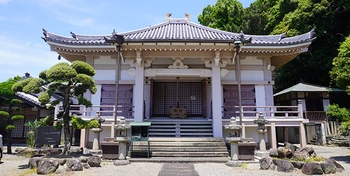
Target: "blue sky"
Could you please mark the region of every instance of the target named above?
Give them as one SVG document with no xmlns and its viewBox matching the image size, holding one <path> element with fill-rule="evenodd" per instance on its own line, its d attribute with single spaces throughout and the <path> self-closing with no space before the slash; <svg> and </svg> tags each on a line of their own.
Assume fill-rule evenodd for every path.
<svg viewBox="0 0 350 176">
<path fill-rule="evenodd" d="M 165 14 L 172 13 L 172 18 L 185 18 L 184 13 L 190 13 L 192 22 L 197 22 L 197 17 L 207 5 L 212 5 L 216 3 L 216 0 L 103 0 L 36 0 L 0 0 L 0 83 L 8 79 L 17 75 L 23 76 L 25 72 L 29 72 L 33 77 L 37 77 L 40 72 L 49 68 L 53 65 L 59 62 L 57 58 L 57 53 L 51 52 L 49 46 L 41 39 L 43 27 L 50 32 L 61 35 L 70 36 L 70 31 L 79 34 L 97 35 L 104 34 L 111 34 L 114 28 L 118 32 L 124 32 L 141 28 L 160 23 L 165 21 Z M 255 0 L 240 0 L 244 7 L 248 7 Z"/>
</svg>

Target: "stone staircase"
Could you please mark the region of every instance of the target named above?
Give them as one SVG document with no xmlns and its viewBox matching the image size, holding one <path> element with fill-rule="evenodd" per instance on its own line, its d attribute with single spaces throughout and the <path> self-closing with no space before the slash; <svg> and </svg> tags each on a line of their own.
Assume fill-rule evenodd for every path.
<svg viewBox="0 0 350 176">
<path fill-rule="evenodd" d="M 226 145 L 223 138 L 217 138 L 209 137 L 205 138 L 201 137 L 195 138 L 161 138 L 153 137 L 149 138 L 150 146 L 150 157 L 227 157 L 228 155 Z M 130 145 L 132 145 L 132 150 L 131 157 L 147 157 L 147 142 L 134 142 Z"/>
<path fill-rule="evenodd" d="M 149 137 L 213 137 L 212 125 L 212 121 L 196 120 L 192 121 L 184 120 L 180 120 L 178 121 L 152 121 L 152 123 L 149 129 Z"/>
</svg>

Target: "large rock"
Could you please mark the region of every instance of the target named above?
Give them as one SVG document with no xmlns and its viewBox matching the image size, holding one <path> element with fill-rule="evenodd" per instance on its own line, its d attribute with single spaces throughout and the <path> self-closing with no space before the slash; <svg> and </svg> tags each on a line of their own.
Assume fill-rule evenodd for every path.
<svg viewBox="0 0 350 176">
<path fill-rule="evenodd" d="M 264 170 L 268 170 L 270 167 L 272 163 L 273 165 L 272 158 L 270 157 L 265 157 L 259 160 L 260 166 L 261 169 Z"/>
<path fill-rule="evenodd" d="M 34 156 L 30 158 L 28 162 L 30 169 L 37 168 L 38 167 L 38 163 L 39 163 L 41 159 L 42 161 L 42 157 L 36 156 Z"/>
<path fill-rule="evenodd" d="M 307 152 L 309 155 L 310 156 L 314 154 L 314 149 L 311 147 L 306 147 L 302 148 L 296 151 L 303 153 L 303 152 Z"/>
<path fill-rule="evenodd" d="M 290 143 L 286 142 L 284 142 L 285 147 L 291 149 L 292 152 L 295 152 L 298 148 L 298 147 Z"/>
<path fill-rule="evenodd" d="M 83 169 L 83 167 L 81 163 L 78 159 L 74 158 L 72 158 L 68 160 L 66 164 L 69 169 L 73 171 L 82 171 Z"/>
<path fill-rule="evenodd" d="M 294 171 L 294 167 L 292 163 L 290 161 L 286 160 L 273 159 L 273 163 L 277 166 L 277 171 L 284 172 L 290 172 Z"/>
<path fill-rule="evenodd" d="M 321 163 L 321 167 L 324 173 L 327 174 L 331 174 L 336 173 L 337 168 L 336 167 L 334 163 L 332 161 L 328 160 L 327 162 L 327 160 L 323 163 Z"/>
<path fill-rule="evenodd" d="M 92 156 L 88 158 L 87 162 L 90 166 L 91 167 L 101 167 L 101 165 L 100 165 L 102 161 L 101 158 L 102 157 L 96 156 Z"/>
<path fill-rule="evenodd" d="M 45 174 L 55 173 L 55 172 L 59 166 L 59 162 L 57 160 L 53 159 L 42 159 L 38 164 L 37 174 L 42 174 L 47 175 Z"/>
<path fill-rule="evenodd" d="M 337 162 L 333 159 L 326 159 L 326 162 L 330 162 L 334 164 L 336 167 L 337 168 L 336 171 L 339 172 L 345 171 L 344 167 Z"/>
<path fill-rule="evenodd" d="M 284 158 L 285 157 L 283 152 L 283 148 L 278 148 L 280 149 L 270 149 L 269 154 L 270 157 L 279 158 Z"/>
<path fill-rule="evenodd" d="M 322 175 L 323 173 L 323 171 L 320 164 L 318 163 L 312 162 L 308 162 L 307 164 L 306 162 L 301 170 L 302 173 L 308 175 Z"/>
<path fill-rule="evenodd" d="M 301 169 L 302 169 L 303 165 L 304 167 L 305 162 L 299 161 L 291 161 L 292 165 L 293 163 L 294 168 Z"/>
<path fill-rule="evenodd" d="M 293 153 L 293 157 L 291 158 L 295 158 L 299 160 L 304 161 L 310 156 L 308 152 L 307 151 L 303 151 L 299 152 L 301 151 L 297 151 Z"/>
</svg>

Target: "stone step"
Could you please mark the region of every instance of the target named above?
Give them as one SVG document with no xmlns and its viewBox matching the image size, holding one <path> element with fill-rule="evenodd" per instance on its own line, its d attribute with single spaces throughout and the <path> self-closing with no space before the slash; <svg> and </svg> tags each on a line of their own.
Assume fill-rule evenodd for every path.
<svg viewBox="0 0 350 176">
<path fill-rule="evenodd" d="M 151 152 L 151 156 L 154 157 L 221 157 L 228 156 L 228 152 Z"/>
<path fill-rule="evenodd" d="M 225 146 L 227 145 L 223 142 L 150 142 L 150 145 L 153 146 L 171 147 L 174 146 L 179 147 L 177 146 L 190 147 L 206 147 L 221 146 Z M 147 146 L 147 142 L 133 142 L 133 145 L 136 146 L 136 145 L 143 146 Z"/>
<path fill-rule="evenodd" d="M 150 137 L 149 140 L 151 142 L 223 142 L 224 140 L 223 138 L 217 137 L 197 137 L 195 138 L 191 137 L 185 138 L 187 137 L 170 138 L 154 137 Z"/>
<path fill-rule="evenodd" d="M 188 147 L 152 147 L 154 146 L 150 147 L 150 151 L 155 152 L 227 152 L 227 148 L 225 147 Z M 133 146 L 132 150 L 135 151 L 142 151 L 147 152 L 148 148 L 147 146 Z"/>
</svg>

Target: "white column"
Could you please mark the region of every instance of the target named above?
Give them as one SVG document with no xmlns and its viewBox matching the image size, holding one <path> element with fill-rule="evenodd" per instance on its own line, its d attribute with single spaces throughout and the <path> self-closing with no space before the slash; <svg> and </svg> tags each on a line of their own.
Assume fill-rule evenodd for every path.
<svg viewBox="0 0 350 176">
<path fill-rule="evenodd" d="M 141 122 L 143 121 L 144 109 L 143 103 L 144 101 L 144 69 L 143 65 L 139 66 L 138 64 L 136 67 L 136 71 L 135 76 L 136 74 L 135 83 L 135 91 L 134 89 L 135 94 L 134 101 L 135 105 L 134 110 L 134 122 Z"/>
<path fill-rule="evenodd" d="M 220 72 L 220 67 L 213 64 L 212 67 L 212 107 L 213 115 L 212 119 L 213 127 L 213 136 L 216 137 L 221 137 L 223 136 L 222 123 L 222 90 Z"/>
<path fill-rule="evenodd" d="M 275 123 L 271 123 L 271 148 L 273 149 L 277 149 L 277 145 L 276 132 L 276 127 Z"/>
<path fill-rule="evenodd" d="M 299 131 L 300 145 L 302 147 L 306 147 L 306 136 L 304 124 L 301 122 L 299 127 Z"/>
</svg>

